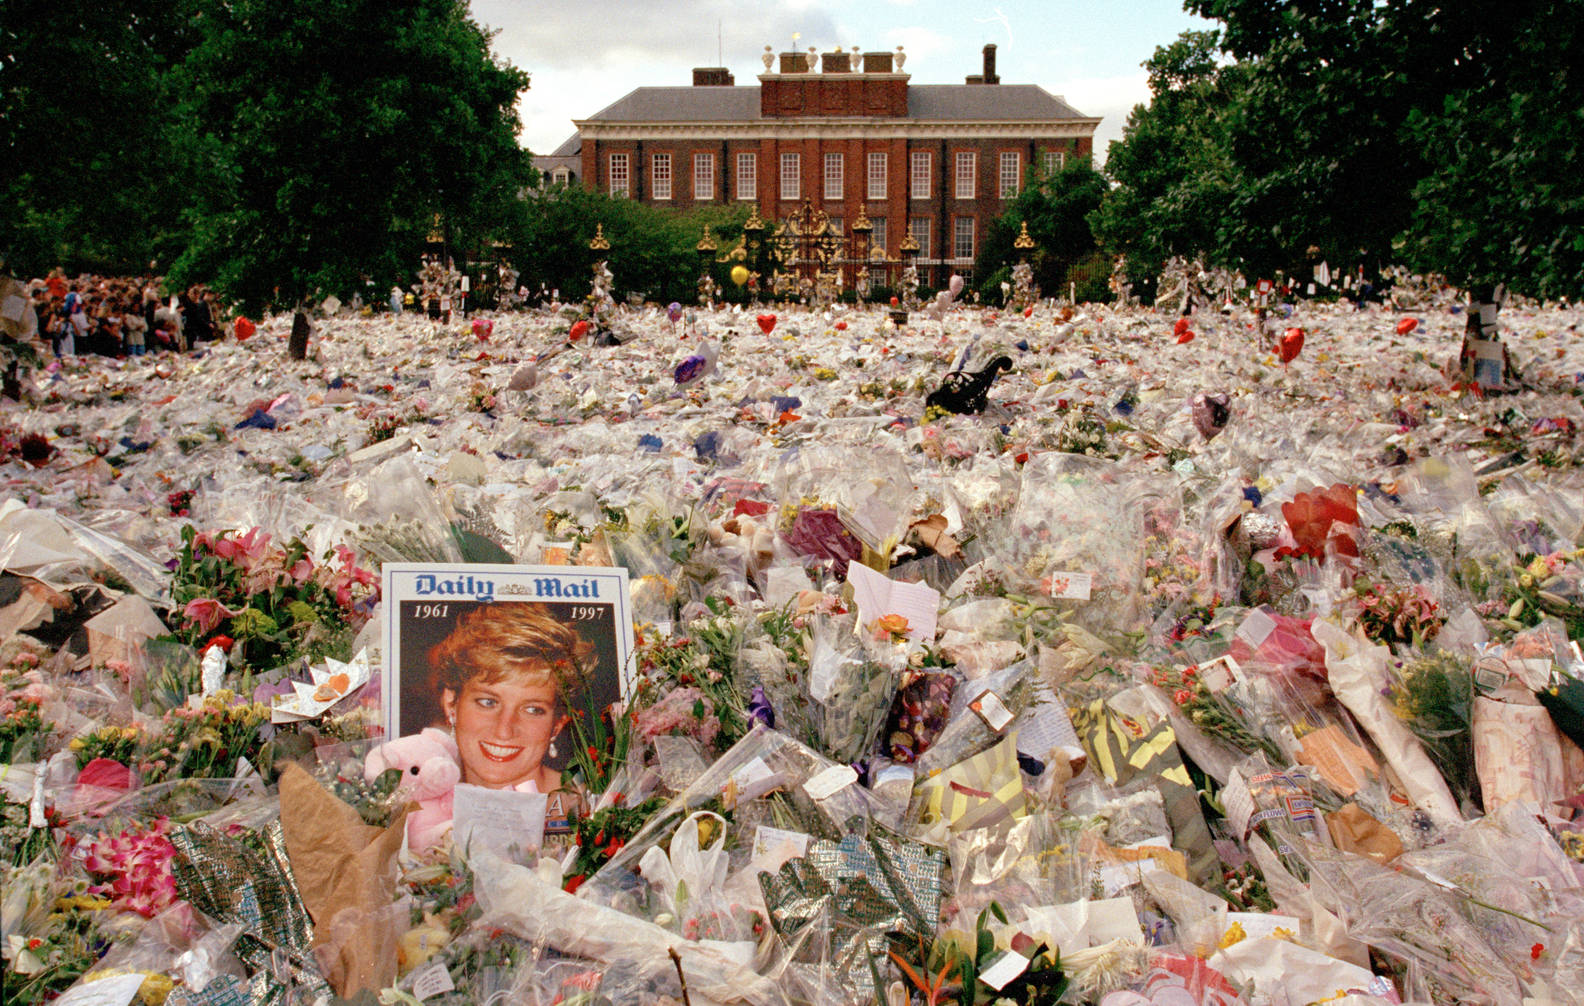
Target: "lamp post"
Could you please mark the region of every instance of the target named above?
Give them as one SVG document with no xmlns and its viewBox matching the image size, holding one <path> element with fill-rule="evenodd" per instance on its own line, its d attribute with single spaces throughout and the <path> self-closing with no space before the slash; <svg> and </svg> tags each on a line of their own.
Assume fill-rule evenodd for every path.
<svg viewBox="0 0 1584 1006">
<path fill-rule="evenodd" d="M 710 260 L 719 247 L 713 238 L 709 225 L 704 224 L 702 237 L 694 248 L 699 256 L 701 272 L 697 283 L 700 306 L 712 307 L 717 289 L 709 269 Z"/>
<path fill-rule="evenodd" d="M 1019 235 L 1014 239 L 1013 246 L 1020 254 L 1019 263 L 1012 269 L 1012 280 L 1013 292 L 1011 303 L 1014 308 L 1020 310 L 1027 309 L 1036 297 L 1032 280 L 1032 269 L 1027 260 L 1027 254 L 1037 246 L 1028 233 L 1026 221 L 1022 221 Z"/>
<path fill-rule="evenodd" d="M 869 290 L 868 267 L 868 254 L 873 225 L 860 205 L 858 215 L 852 226 L 852 252 L 851 257 L 854 262 L 854 278 L 853 282 L 857 303 L 861 307 Z"/>
<path fill-rule="evenodd" d="M 609 330 L 615 314 L 615 302 L 612 294 L 613 276 L 607 267 L 604 255 L 611 247 L 604 235 L 602 223 L 597 223 L 595 236 L 589 241 L 588 246 L 595 259 L 591 269 L 593 273 L 588 301 L 588 312 L 593 326 L 600 330 Z"/>
<path fill-rule="evenodd" d="M 893 320 L 900 324 L 906 321 L 907 312 L 917 308 L 918 275 L 916 265 L 916 260 L 920 253 L 920 245 L 912 232 L 910 224 L 899 247 L 904 266 L 899 284 L 900 304 L 899 309 L 892 311 Z"/>
</svg>

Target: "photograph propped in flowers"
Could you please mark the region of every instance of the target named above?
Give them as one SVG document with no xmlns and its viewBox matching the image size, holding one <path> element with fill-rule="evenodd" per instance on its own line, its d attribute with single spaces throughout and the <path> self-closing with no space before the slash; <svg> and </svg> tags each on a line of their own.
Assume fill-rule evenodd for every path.
<svg viewBox="0 0 1584 1006">
<path fill-rule="evenodd" d="M 633 637 L 625 568 L 510 565 L 387 563 L 383 568 L 386 605 L 384 714 L 388 737 L 409 736 L 430 727 L 448 730 L 457 740 L 465 781 L 498 787 L 518 785 L 538 772 L 558 772 L 576 763 L 582 727 L 629 694 Z"/>
</svg>

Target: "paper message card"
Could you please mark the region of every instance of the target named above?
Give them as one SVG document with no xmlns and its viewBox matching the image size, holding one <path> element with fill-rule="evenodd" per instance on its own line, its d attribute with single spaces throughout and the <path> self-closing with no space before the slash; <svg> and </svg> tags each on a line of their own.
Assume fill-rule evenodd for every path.
<svg viewBox="0 0 1584 1006">
<path fill-rule="evenodd" d="M 473 851 L 488 849 L 503 857 L 510 857 L 513 850 L 522 851 L 539 848 L 542 844 L 548 800 L 546 794 L 487 788 L 461 783 L 455 787 L 453 810 L 453 845 Z"/>
<path fill-rule="evenodd" d="M 935 635 L 941 593 L 926 584 L 895 581 L 855 561 L 849 565 L 847 582 L 852 585 L 859 610 L 859 623 L 866 626 L 886 615 L 900 615 L 907 619 L 907 638 L 919 642 L 931 642 Z"/>
</svg>

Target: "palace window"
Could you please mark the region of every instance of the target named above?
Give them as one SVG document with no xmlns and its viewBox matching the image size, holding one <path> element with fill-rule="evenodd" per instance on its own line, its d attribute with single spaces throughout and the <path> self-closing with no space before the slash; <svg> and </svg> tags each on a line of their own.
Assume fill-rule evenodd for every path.
<svg viewBox="0 0 1584 1006">
<path fill-rule="evenodd" d="M 627 197 L 630 192 L 629 155 L 625 153 L 614 153 L 609 155 L 608 170 L 608 177 L 609 195 Z"/>
<path fill-rule="evenodd" d="M 694 153 L 693 158 L 693 198 L 697 201 L 711 200 L 714 196 L 715 184 L 714 155 L 710 153 Z"/>
</svg>

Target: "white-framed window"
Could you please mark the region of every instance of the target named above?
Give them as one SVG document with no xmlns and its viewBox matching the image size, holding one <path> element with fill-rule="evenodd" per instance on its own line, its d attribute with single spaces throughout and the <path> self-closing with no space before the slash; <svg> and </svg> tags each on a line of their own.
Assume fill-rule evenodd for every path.
<svg viewBox="0 0 1584 1006">
<path fill-rule="evenodd" d="M 870 152 L 867 158 L 867 176 L 866 194 L 868 199 L 873 200 L 885 199 L 887 195 L 888 179 L 888 155 L 883 152 Z"/>
<path fill-rule="evenodd" d="M 608 186 L 610 195 L 624 197 L 630 195 L 630 178 L 629 155 L 625 153 L 611 153 L 608 159 Z"/>
<path fill-rule="evenodd" d="M 975 218 L 968 216 L 959 216 L 954 219 L 953 248 L 953 258 L 960 260 L 971 260 L 975 253 Z"/>
<path fill-rule="evenodd" d="M 1043 154 L 1043 172 L 1048 176 L 1056 174 L 1064 168 L 1065 160 L 1065 151 L 1045 150 Z"/>
<path fill-rule="evenodd" d="M 800 153 L 781 153 L 780 162 L 779 191 L 781 200 L 795 200 L 801 197 L 801 172 Z"/>
<path fill-rule="evenodd" d="M 554 184 L 566 185 L 570 180 L 570 170 L 564 167 L 558 167 L 553 170 L 551 174 L 551 179 Z"/>
<path fill-rule="evenodd" d="M 976 187 L 976 151 L 960 151 L 955 154 L 954 194 L 957 199 L 971 199 L 975 197 Z"/>
<path fill-rule="evenodd" d="M 931 153 L 927 151 L 913 151 L 910 155 L 910 196 L 914 199 L 929 199 L 931 194 L 931 178 L 932 160 Z"/>
<path fill-rule="evenodd" d="M 869 240 L 870 247 L 884 249 L 889 246 L 886 238 L 887 218 L 883 215 L 870 218 L 872 229 Z"/>
<path fill-rule="evenodd" d="M 914 217 L 909 222 L 909 227 L 912 235 L 919 248 L 918 254 L 921 259 L 929 259 L 931 255 L 931 231 L 932 219 L 927 217 Z"/>
<path fill-rule="evenodd" d="M 825 153 L 823 160 L 823 197 L 828 200 L 838 200 L 843 197 L 844 179 L 844 156 L 840 153 Z"/>
<path fill-rule="evenodd" d="M 1015 197 L 1019 191 L 1021 179 L 1021 157 L 1018 151 L 1002 151 L 999 158 L 999 194 L 1001 199 L 1007 199 Z"/>
<path fill-rule="evenodd" d="M 713 153 L 694 153 L 692 175 L 693 183 L 693 198 L 697 201 L 713 200 L 715 191 L 715 159 Z"/>
<path fill-rule="evenodd" d="M 651 178 L 651 190 L 653 198 L 657 200 L 670 200 L 672 196 L 672 168 L 671 155 L 667 153 L 657 153 L 652 155 Z"/>
<path fill-rule="evenodd" d="M 756 153 L 737 153 L 736 164 L 736 199 L 741 200 L 757 200 L 757 162 Z"/>
</svg>

